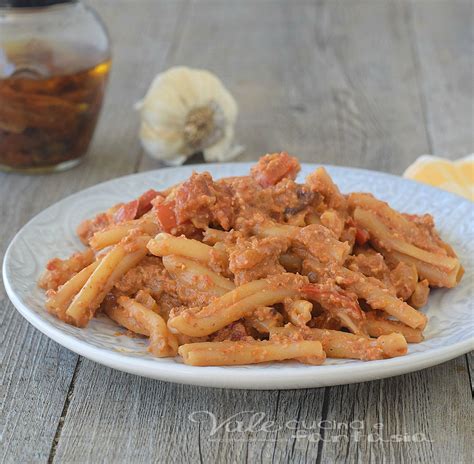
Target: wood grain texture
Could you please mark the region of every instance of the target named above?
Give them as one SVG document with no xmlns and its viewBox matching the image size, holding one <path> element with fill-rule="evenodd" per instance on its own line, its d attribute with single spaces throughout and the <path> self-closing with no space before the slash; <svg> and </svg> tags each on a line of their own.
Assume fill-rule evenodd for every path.
<svg viewBox="0 0 474 464">
<path fill-rule="evenodd" d="M 299 418 L 319 422 L 322 416 L 323 389 L 291 391 L 268 391 L 260 392 L 213 389 L 163 383 L 118 372 L 84 360 L 80 365 L 76 385 L 56 456 L 57 462 L 103 462 L 118 463 L 141 462 L 303 462 L 307 449 L 295 442 L 293 425 L 285 426 L 286 421 Z M 312 449 L 310 456 L 316 458 L 317 446 Z"/>
<path fill-rule="evenodd" d="M 470 385 L 466 382 L 467 368 L 462 356 L 455 360 L 423 371 L 374 382 L 343 386 L 331 389 L 331 398 L 326 418 L 329 426 L 324 435 L 324 443 L 321 451 L 327 462 L 349 462 L 358 461 L 374 463 L 385 462 L 426 462 L 443 464 L 448 462 L 469 463 L 472 450 L 471 443 L 472 427 L 469 423 L 473 413 Z M 353 424 L 353 440 L 340 439 L 341 431 L 337 429 L 337 423 L 351 423 L 351 421 L 361 421 Z M 356 435 L 360 427 L 360 437 Z"/>
<path fill-rule="evenodd" d="M 452 0 L 447 8 L 447 1 L 412 1 L 407 12 L 412 31 L 411 36 L 419 69 L 418 77 L 420 84 L 426 121 L 430 142 L 430 152 L 439 156 L 455 158 L 474 152 L 473 67 L 474 4 L 471 0 Z M 447 25 L 457 25 L 454 27 L 447 27 Z"/>
<path fill-rule="evenodd" d="M 420 154 L 429 150 L 414 62 L 403 7 L 395 2 L 369 0 L 353 2 L 341 1 L 270 1 L 256 2 L 249 0 L 227 3 L 206 0 L 192 3 L 183 20 L 182 36 L 167 65 L 186 63 L 190 66 L 207 68 L 217 73 L 239 102 L 240 112 L 237 128 L 237 139 L 247 147 L 241 160 L 254 160 L 266 152 L 284 149 L 306 161 L 361 167 L 399 173 Z M 156 168 L 160 164 L 144 157 L 140 169 Z"/>
<path fill-rule="evenodd" d="M 241 160 L 251 160 L 268 151 L 286 149 L 306 161 L 372 168 L 398 174 L 421 153 L 460 154 L 472 145 L 472 123 L 467 102 L 472 101 L 472 52 L 468 58 L 470 26 L 468 2 L 367 0 L 347 1 L 252 1 L 90 0 L 108 25 L 114 45 L 114 63 L 106 104 L 89 156 L 79 168 L 63 174 L 36 178 L 0 174 L 0 198 L 26 198 L 18 209 L 0 203 L 0 255 L 17 229 L 37 212 L 66 195 L 103 180 L 136 171 L 161 167 L 160 163 L 144 155 L 137 138 L 138 118 L 131 108 L 142 97 L 155 74 L 177 63 L 215 70 L 241 105 L 236 138 L 247 147 Z M 1 288 L 0 293 L 0 384 L 0 462 L 110 463 L 187 462 L 297 462 L 468 462 L 471 403 L 467 358 L 462 357 L 432 369 L 376 382 L 312 390 L 252 392 L 210 389 L 163 383 L 114 371 L 74 355 L 35 331 L 15 312 Z M 365 431 L 382 422 L 382 436 L 425 434 L 429 440 L 418 443 L 372 442 L 340 429 L 364 423 Z M 225 425 L 212 433 L 212 417 Z"/>
<path fill-rule="evenodd" d="M 51 447 L 59 422 L 77 359 L 75 354 L 64 349 L 41 334 L 20 317 L 8 300 L 2 287 L 0 291 L 0 366 L 0 430 L 2 431 L 0 441 L 0 462 L 17 462 L 20 456 L 27 462 L 47 462 Z"/>
<path fill-rule="evenodd" d="M 474 397 L 474 352 L 471 352 L 466 355 L 466 362 L 469 374 L 469 377 L 471 385 L 471 390 Z"/>
</svg>

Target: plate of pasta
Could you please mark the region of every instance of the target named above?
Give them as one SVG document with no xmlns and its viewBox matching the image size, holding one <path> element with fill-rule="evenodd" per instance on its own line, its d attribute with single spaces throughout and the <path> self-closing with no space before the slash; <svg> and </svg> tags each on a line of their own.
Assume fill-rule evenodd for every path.
<svg viewBox="0 0 474 464">
<path fill-rule="evenodd" d="M 2 268 L 7 293 L 18 311 L 41 332 L 74 352 L 115 369 L 160 380 L 215 387 L 261 389 L 306 388 L 367 381 L 410 372 L 438 364 L 473 349 L 474 320 L 472 310 L 474 238 L 472 203 L 459 197 L 425 185 L 383 173 L 350 168 L 300 164 L 297 159 L 284 152 L 265 155 L 255 163 L 208 164 L 146 172 L 108 181 L 67 197 L 36 216 L 18 232 L 7 250 Z"/>
</svg>

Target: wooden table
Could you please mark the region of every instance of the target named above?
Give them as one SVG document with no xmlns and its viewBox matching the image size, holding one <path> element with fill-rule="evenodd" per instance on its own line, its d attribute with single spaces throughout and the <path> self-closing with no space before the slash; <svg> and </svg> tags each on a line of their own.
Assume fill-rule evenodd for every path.
<svg viewBox="0 0 474 464">
<path fill-rule="evenodd" d="M 253 160 L 267 151 L 285 149 L 306 161 L 370 168 L 399 174 L 419 155 L 427 152 L 453 158 L 473 151 L 473 91 L 472 2 L 451 0 L 399 1 L 225 1 L 90 0 L 108 25 L 114 45 L 114 64 L 106 104 L 88 159 L 78 168 L 62 174 L 34 177 L 0 174 L 0 254 L 16 232 L 32 216 L 63 197 L 100 181 L 161 166 L 144 155 L 137 138 L 138 118 L 132 109 L 156 73 L 177 64 L 208 68 L 220 76 L 239 102 L 238 140 L 247 147 L 241 160 Z M 238 391 L 193 387 L 159 382 L 115 371 L 80 357 L 49 340 L 23 320 L 0 287 L 1 431 L 0 462 L 23 463 L 110 463 L 357 462 L 410 462 L 451 463 L 471 462 L 472 405 L 469 357 L 463 356 L 436 367 L 400 377 L 353 385 L 294 391 Z M 212 417 L 223 426 L 212 431 Z"/>
</svg>

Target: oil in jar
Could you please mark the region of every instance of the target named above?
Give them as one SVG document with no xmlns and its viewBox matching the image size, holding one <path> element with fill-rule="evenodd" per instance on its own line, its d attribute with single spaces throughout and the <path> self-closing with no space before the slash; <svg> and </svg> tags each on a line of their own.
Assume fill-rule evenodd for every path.
<svg viewBox="0 0 474 464">
<path fill-rule="evenodd" d="M 111 63 L 110 59 L 98 59 L 94 50 L 64 45 L 49 48 L 47 42 L 30 42 L 26 44 L 13 44 L 6 48 L 7 53 L 0 57 L 0 169 L 34 172 L 40 172 L 65 168 L 77 163 L 86 152 L 93 135 L 102 104 Z"/>
</svg>

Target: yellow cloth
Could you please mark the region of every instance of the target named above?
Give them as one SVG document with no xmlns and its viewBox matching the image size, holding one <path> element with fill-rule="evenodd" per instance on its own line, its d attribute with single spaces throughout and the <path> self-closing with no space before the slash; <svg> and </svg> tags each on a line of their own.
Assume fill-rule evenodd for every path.
<svg viewBox="0 0 474 464">
<path fill-rule="evenodd" d="M 457 194 L 474 201 L 474 154 L 471 154 L 455 161 L 447 160 L 439 157 L 428 155 L 424 155 L 420 157 L 404 171 L 403 177 L 416 180 Z"/>
</svg>

